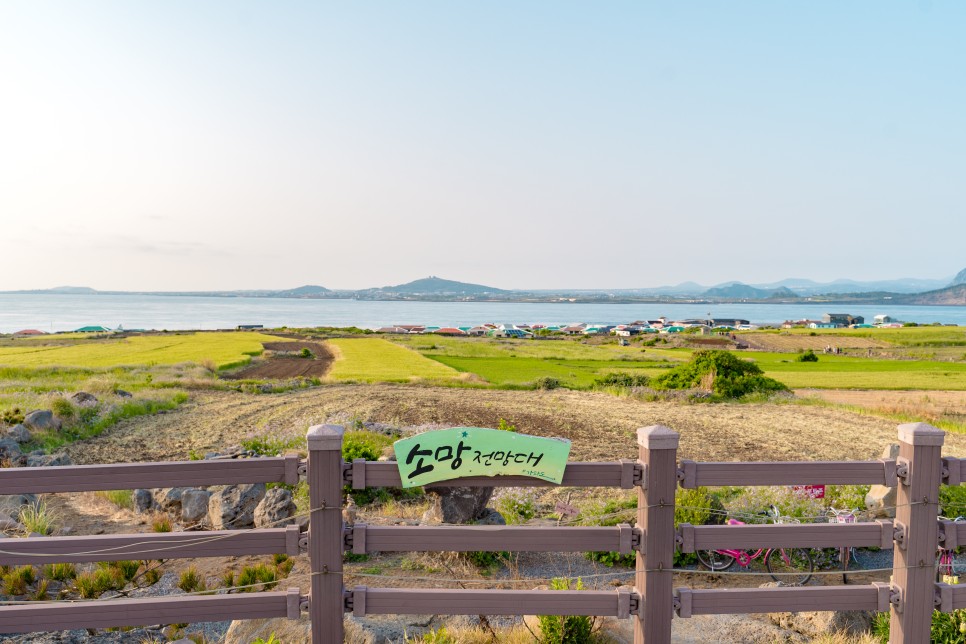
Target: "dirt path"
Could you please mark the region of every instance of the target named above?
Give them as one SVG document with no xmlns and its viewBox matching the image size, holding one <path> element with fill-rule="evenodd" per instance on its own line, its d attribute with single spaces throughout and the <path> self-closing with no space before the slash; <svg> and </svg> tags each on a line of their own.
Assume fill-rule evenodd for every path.
<svg viewBox="0 0 966 644">
<path fill-rule="evenodd" d="M 402 425 L 437 423 L 496 427 L 501 417 L 529 434 L 563 436 L 573 440 L 573 460 L 595 460 L 636 457 L 635 429 L 646 425 L 664 424 L 682 433 L 680 456 L 697 460 L 824 460 L 877 458 L 886 444 L 896 441 L 896 422 L 835 409 L 787 404 L 681 404 L 665 402 L 643 402 L 602 393 L 566 391 L 511 391 L 381 385 L 334 385 L 279 394 L 254 395 L 230 392 L 200 392 L 179 410 L 148 418 L 123 422 L 98 439 L 72 444 L 67 450 L 76 463 L 184 459 L 190 450 L 204 451 L 234 444 L 244 437 L 266 434 L 289 436 L 302 435 L 310 425 L 326 422 L 374 421 Z M 945 452 L 951 455 L 966 455 L 966 435 L 947 435 Z"/>
</svg>

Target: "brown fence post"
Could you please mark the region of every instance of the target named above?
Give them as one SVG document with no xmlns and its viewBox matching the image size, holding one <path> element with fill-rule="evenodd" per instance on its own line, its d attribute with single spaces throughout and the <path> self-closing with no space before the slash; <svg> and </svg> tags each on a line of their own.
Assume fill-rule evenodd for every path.
<svg viewBox="0 0 966 644">
<path fill-rule="evenodd" d="M 634 644 L 666 644 L 670 642 L 673 611 L 673 583 L 672 574 L 675 539 L 674 526 L 675 491 L 677 486 L 677 469 L 676 458 L 679 435 L 667 427 L 657 425 L 639 429 L 637 433 L 640 452 L 640 461 L 644 464 L 646 475 L 638 491 L 638 525 L 644 532 L 643 553 L 637 552 L 635 588 L 641 597 L 639 611 L 634 626 Z"/>
<path fill-rule="evenodd" d="M 899 425 L 900 450 L 897 463 L 898 481 L 895 528 L 896 532 L 892 586 L 892 601 L 890 623 L 890 643 L 910 643 L 929 642 L 935 592 L 935 565 L 938 540 L 938 497 L 941 480 L 941 451 L 945 432 L 922 422 Z"/>
<path fill-rule="evenodd" d="M 307 477 L 311 509 L 308 547 L 312 574 L 309 611 L 313 644 L 330 644 L 343 642 L 343 542 L 342 500 L 343 478 L 342 444 L 344 428 L 336 425 L 318 425 L 310 428 L 307 435 L 308 451 Z"/>
</svg>

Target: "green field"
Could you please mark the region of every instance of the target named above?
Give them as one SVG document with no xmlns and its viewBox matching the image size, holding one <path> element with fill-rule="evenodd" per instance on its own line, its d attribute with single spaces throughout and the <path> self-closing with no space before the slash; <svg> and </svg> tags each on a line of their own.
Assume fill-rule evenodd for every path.
<svg viewBox="0 0 966 644">
<path fill-rule="evenodd" d="M 336 359 L 328 375 L 329 380 L 337 381 L 380 382 L 406 382 L 416 380 L 445 381 L 458 381 L 461 375 L 455 370 L 438 362 L 429 359 L 412 350 L 381 339 L 373 338 L 345 338 L 327 340 L 328 344 L 336 354 Z"/>
<path fill-rule="evenodd" d="M 920 326 L 918 327 L 855 329 L 812 329 L 804 328 L 784 329 L 780 331 L 769 331 L 769 333 L 785 333 L 795 335 L 841 336 L 862 337 L 891 343 L 901 346 L 918 347 L 939 346 L 948 347 L 953 346 L 966 347 L 966 327 L 958 326 Z M 747 334 L 764 333 L 761 331 L 752 331 Z"/>
<path fill-rule="evenodd" d="M 544 340 L 510 340 L 487 338 L 459 338 L 425 335 L 412 337 L 393 337 L 392 341 L 415 349 L 425 356 L 462 372 L 475 374 L 495 386 L 526 386 L 543 377 L 557 378 L 565 387 L 586 388 L 604 374 L 619 371 L 659 376 L 663 368 L 687 361 L 693 353 L 693 349 L 630 346 L 622 347 L 615 344 L 589 344 L 578 339 Z M 817 363 L 797 362 L 797 353 L 739 352 L 739 357 L 756 362 L 767 374 L 792 388 L 918 389 L 929 390 L 966 390 L 966 362 L 913 359 L 890 359 L 821 355 Z M 871 337 L 882 332 L 880 339 L 897 342 L 896 336 L 907 346 L 923 346 L 929 343 L 957 342 L 964 332 L 961 328 L 921 327 L 909 329 L 847 330 L 863 332 Z"/>
<path fill-rule="evenodd" d="M 429 355 L 429 357 L 462 372 L 476 374 L 491 384 L 499 386 L 522 386 L 534 384 L 538 379 L 546 377 L 556 378 L 564 386 L 572 388 L 583 388 L 590 387 L 594 381 L 607 373 L 624 372 L 654 376 L 663 372 L 656 362 L 634 362 L 614 360 L 575 360 L 547 359 L 527 357 L 499 357 L 491 358 L 443 356 Z"/>
<path fill-rule="evenodd" d="M 37 368 L 41 367 L 62 366 L 91 368 L 130 365 L 167 365 L 188 362 L 211 362 L 218 369 L 247 363 L 251 357 L 263 352 L 262 342 L 278 341 L 282 338 L 251 332 L 206 332 L 202 333 L 171 333 L 82 342 L 65 345 L 47 345 L 34 341 L 15 346 L 0 346 L 0 366 Z"/>
</svg>

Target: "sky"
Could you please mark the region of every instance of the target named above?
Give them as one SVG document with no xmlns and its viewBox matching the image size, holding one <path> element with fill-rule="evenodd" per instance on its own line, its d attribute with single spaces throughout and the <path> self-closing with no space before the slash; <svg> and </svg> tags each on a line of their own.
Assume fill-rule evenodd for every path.
<svg viewBox="0 0 966 644">
<path fill-rule="evenodd" d="M 431 275 L 506 288 L 635 288 L 681 283 L 768 282 L 790 277 L 815 279 L 947 278 L 966 267 L 966 37 L 966 2 L 429 2 L 171 2 L 0 0 L 0 290 L 77 285 L 106 290 L 186 290 L 288 288 L 306 283 L 348 290 L 396 284 Z"/>
</svg>

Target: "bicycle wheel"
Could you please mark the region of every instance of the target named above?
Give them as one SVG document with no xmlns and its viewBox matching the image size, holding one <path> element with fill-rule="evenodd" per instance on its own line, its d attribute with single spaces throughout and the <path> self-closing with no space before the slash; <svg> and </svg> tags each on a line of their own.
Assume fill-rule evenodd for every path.
<svg viewBox="0 0 966 644">
<path fill-rule="evenodd" d="M 700 550 L 695 553 L 700 563 L 706 568 L 713 571 L 723 571 L 732 567 L 736 560 L 734 556 L 730 555 L 714 550 Z"/>
<path fill-rule="evenodd" d="M 774 579 L 783 585 L 804 585 L 811 578 L 814 565 L 808 550 L 800 548 L 777 548 L 769 551 L 765 563 L 767 569 Z"/>
</svg>

